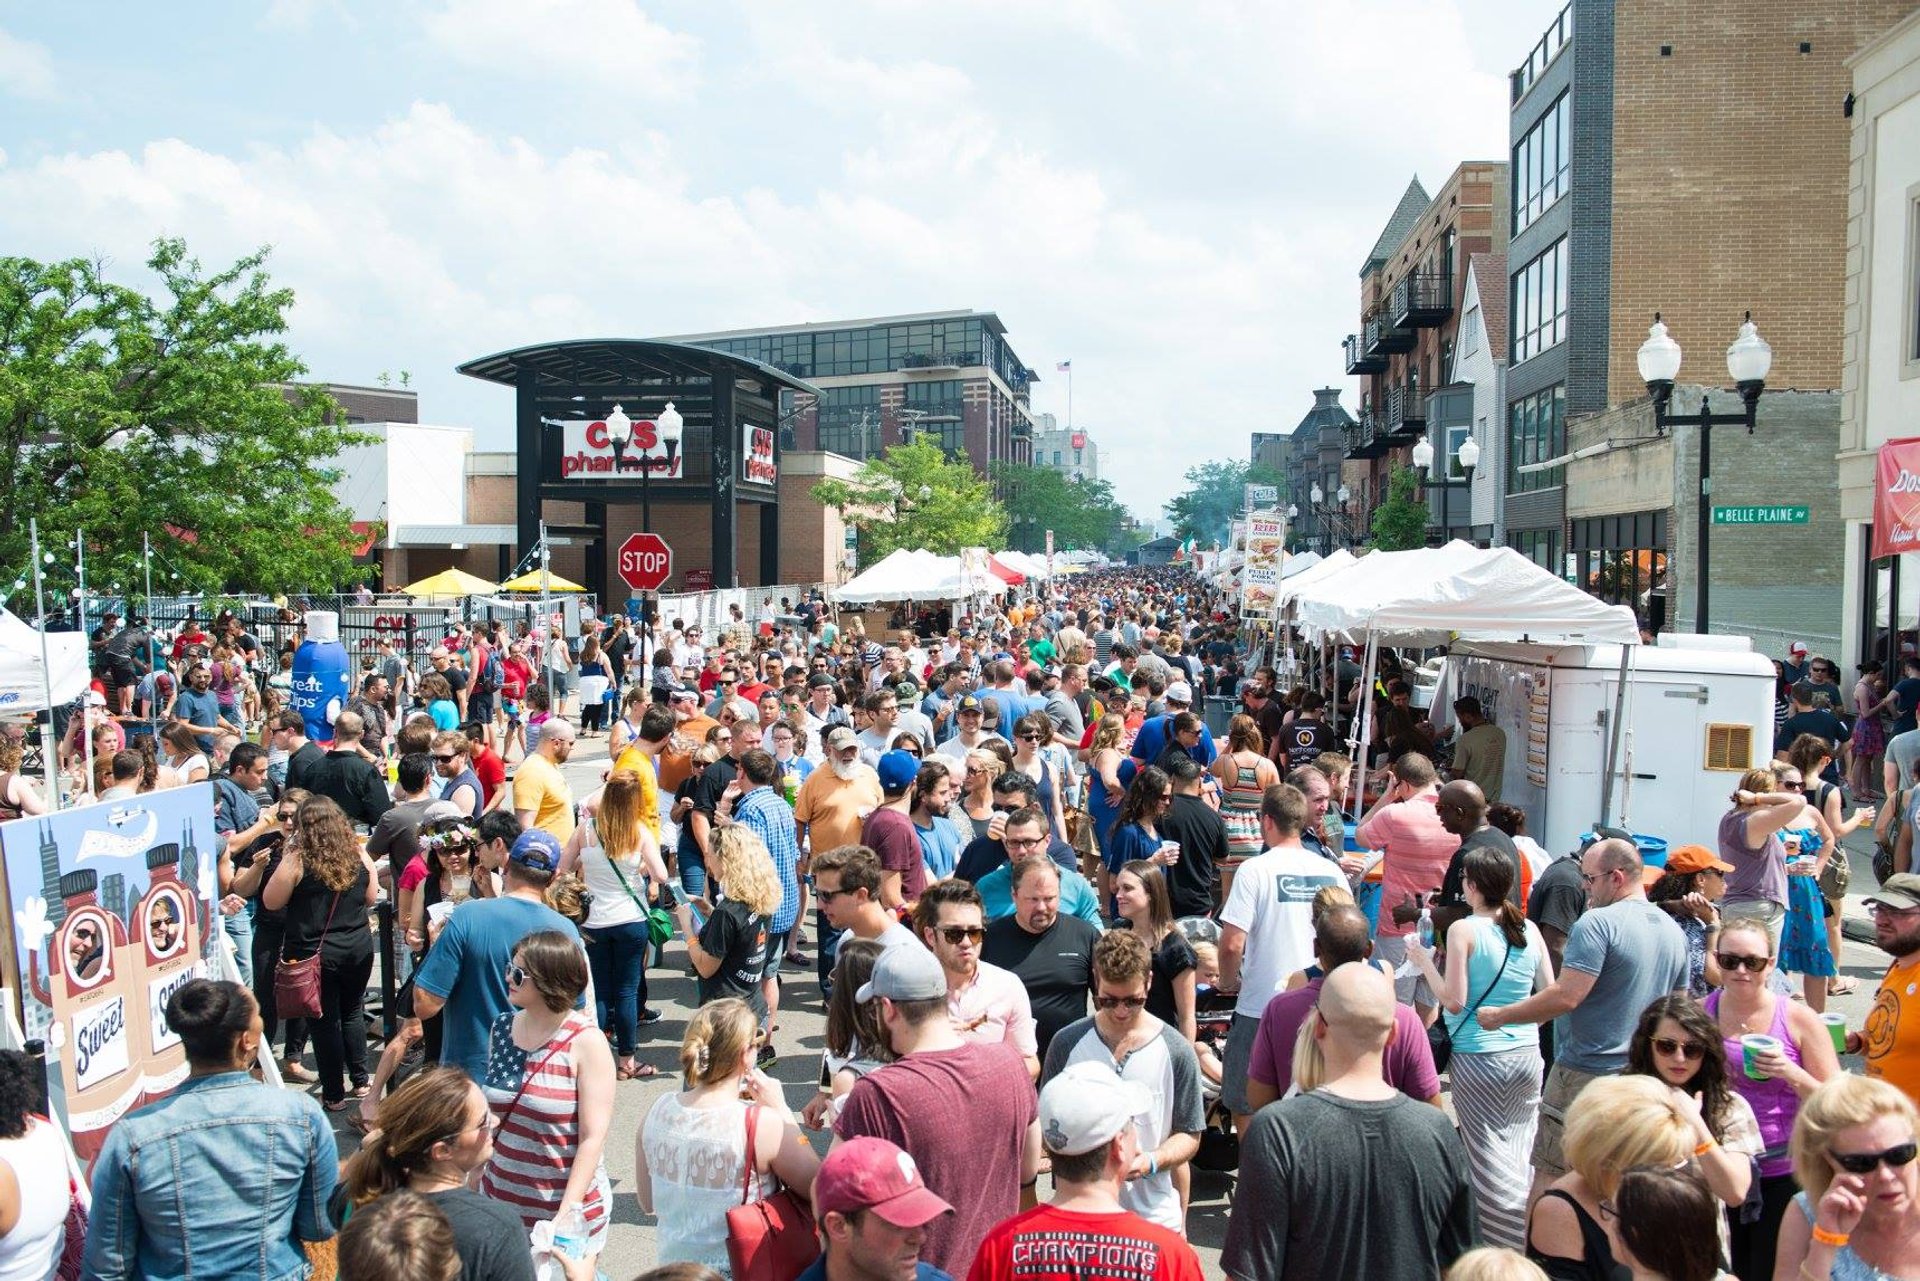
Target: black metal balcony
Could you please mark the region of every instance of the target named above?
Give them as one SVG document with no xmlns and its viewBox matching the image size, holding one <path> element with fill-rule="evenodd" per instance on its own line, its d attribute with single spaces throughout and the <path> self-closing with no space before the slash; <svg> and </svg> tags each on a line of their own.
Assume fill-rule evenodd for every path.
<svg viewBox="0 0 1920 1281">
<path fill-rule="evenodd" d="M 1393 290 L 1388 314 L 1396 326 L 1412 329 L 1438 326 L 1445 323 L 1452 311 L 1451 282 L 1447 275 L 1415 272 L 1402 279 Z"/>
<path fill-rule="evenodd" d="M 1351 460 L 1367 460 L 1383 456 L 1391 446 L 1383 423 L 1370 409 L 1362 412 L 1358 420 L 1345 429 L 1346 443 L 1346 457 Z"/>
<path fill-rule="evenodd" d="M 1415 388 L 1400 386 L 1389 389 L 1383 430 L 1393 445 L 1409 443 L 1424 433 L 1426 428 L 1426 397 Z"/>
<path fill-rule="evenodd" d="M 1384 357 L 1366 354 L 1363 349 L 1361 335 L 1349 333 L 1344 340 L 1345 368 L 1349 376 L 1361 376 L 1384 372 L 1388 366 Z"/>
<path fill-rule="evenodd" d="M 1383 362 L 1386 355 L 1410 352 L 1416 344 L 1417 336 L 1411 329 L 1401 328 L 1394 324 L 1383 310 L 1364 322 L 1362 350 L 1367 356 L 1380 358 Z"/>
</svg>

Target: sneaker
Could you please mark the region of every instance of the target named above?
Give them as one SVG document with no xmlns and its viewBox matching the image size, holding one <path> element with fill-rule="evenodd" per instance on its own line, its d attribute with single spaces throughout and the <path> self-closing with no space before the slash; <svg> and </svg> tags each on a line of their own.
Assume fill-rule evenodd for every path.
<svg viewBox="0 0 1920 1281">
<path fill-rule="evenodd" d="M 762 1069 L 770 1068 L 777 1063 L 777 1053 L 774 1047 L 769 1043 L 761 1047 L 756 1058 L 756 1066 Z"/>
<path fill-rule="evenodd" d="M 656 1009 L 643 1007 L 639 1012 L 638 1019 L 638 1024 L 643 1026 L 658 1023 L 664 1018 L 663 1012 Z"/>
<path fill-rule="evenodd" d="M 338 1100 L 324 1101 L 322 1105 L 327 1112 L 334 1113 L 344 1112 L 357 1106 L 358 1101 L 350 1097 L 344 1097 Z"/>
</svg>

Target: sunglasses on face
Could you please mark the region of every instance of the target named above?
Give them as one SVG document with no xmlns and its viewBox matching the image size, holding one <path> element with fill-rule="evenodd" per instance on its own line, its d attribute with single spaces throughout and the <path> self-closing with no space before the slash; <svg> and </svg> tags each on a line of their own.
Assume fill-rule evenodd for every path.
<svg viewBox="0 0 1920 1281">
<path fill-rule="evenodd" d="M 940 926 L 940 935 L 949 946 L 958 946 L 964 942 L 971 942 L 977 944 L 985 938 L 985 928 L 975 926 Z"/>
<path fill-rule="evenodd" d="M 1697 1061 L 1702 1058 L 1706 1048 L 1697 1042 L 1676 1040 L 1668 1038 L 1654 1038 L 1652 1045 L 1657 1054 L 1669 1056 L 1678 1056 L 1689 1062 Z"/>
<path fill-rule="evenodd" d="M 1911 1164 L 1920 1153 L 1920 1144 L 1913 1140 L 1903 1143 L 1879 1152 L 1867 1153 L 1830 1153 L 1829 1157 L 1836 1166 L 1848 1173 L 1858 1175 L 1870 1175 L 1882 1162 L 1890 1168 L 1898 1168 Z"/>
<path fill-rule="evenodd" d="M 1773 958 L 1768 956 L 1742 955 L 1716 953 L 1715 960 L 1723 971 L 1744 969 L 1757 974 L 1765 971 L 1773 962 Z"/>
<path fill-rule="evenodd" d="M 435 761 L 443 763 L 451 762 L 459 758 L 453 754 L 441 754 L 437 753 L 432 756 Z"/>
<path fill-rule="evenodd" d="M 1143 995 L 1115 996 L 1099 995 L 1094 997 L 1094 1004 L 1098 1010 L 1112 1010 L 1117 1008 L 1138 1009 L 1145 1005 L 1147 998 Z"/>
<path fill-rule="evenodd" d="M 528 973 L 520 964 L 510 963 L 506 967 L 504 973 L 507 982 L 510 987 L 518 986 L 524 984 L 528 978 Z"/>
<path fill-rule="evenodd" d="M 1789 790 L 1800 790 L 1804 789 L 1805 784 L 1803 779 L 1795 778 L 1781 780 L 1779 785 L 1784 789 Z"/>
<path fill-rule="evenodd" d="M 1031 733 L 1021 733 L 1016 736 L 1019 741 L 1036 743 L 1040 741 L 1040 735 Z"/>
<path fill-rule="evenodd" d="M 814 892 L 816 900 L 822 904 L 828 903 L 840 897 L 855 891 L 847 889 L 829 889 L 815 885 Z"/>
</svg>

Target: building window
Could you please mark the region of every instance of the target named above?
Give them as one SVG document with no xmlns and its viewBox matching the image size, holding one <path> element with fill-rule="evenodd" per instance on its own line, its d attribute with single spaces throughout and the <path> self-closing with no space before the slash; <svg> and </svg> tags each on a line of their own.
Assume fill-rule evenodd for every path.
<svg viewBox="0 0 1920 1281">
<path fill-rule="evenodd" d="M 1563 92 L 1514 147 L 1511 171 L 1512 185 L 1512 230 L 1516 234 L 1532 223 L 1570 189 L 1569 96 Z"/>
<path fill-rule="evenodd" d="M 1524 266 L 1511 278 L 1511 341 L 1512 363 L 1517 365 L 1564 340 L 1566 335 L 1568 280 L 1568 241 L 1564 236 Z"/>
<path fill-rule="evenodd" d="M 1574 520 L 1570 526 L 1570 547 L 1578 586 L 1601 599 L 1633 608 L 1637 616 L 1657 631 L 1665 628 L 1666 614 L 1668 551 L 1667 513 L 1662 510 Z"/>
<path fill-rule="evenodd" d="M 1508 494 L 1533 492 L 1558 486 L 1563 482 L 1564 469 L 1560 466 L 1536 470 L 1522 470 L 1530 465 L 1543 463 L 1560 456 L 1564 452 L 1565 434 L 1564 413 L 1565 385 L 1555 386 L 1509 404 Z"/>
<path fill-rule="evenodd" d="M 1450 425 L 1446 428 L 1447 474 L 1452 482 L 1461 483 L 1465 481 L 1465 473 L 1458 459 L 1459 451 L 1464 442 L 1473 434 L 1471 425 L 1462 423 Z"/>
<path fill-rule="evenodd" d="M 1563 576 L 1563 567 L 1559 563 L 1559 534 L 1557 530 L 1534 530 L 1530 531 L 1510 531 L 1508 535 L 1508 546 L 1557 576 Z"/>
<path fill-rule="evenodd" d="M 1479 330 L 1481 311 L 1477 305 L 1466 310 L 1461 327 L 1462 356 L 1471 356 L 1476 354 L 1479 348 Z"/>
</svg>

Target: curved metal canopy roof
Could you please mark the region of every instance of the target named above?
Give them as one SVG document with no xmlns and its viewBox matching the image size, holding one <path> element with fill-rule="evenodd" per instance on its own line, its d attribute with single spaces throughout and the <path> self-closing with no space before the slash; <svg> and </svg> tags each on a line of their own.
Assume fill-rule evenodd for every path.
<svg viewBox="0 0 1920 1281">
<path fill-rule="evenodd" d="M 706 378 L 729 371 L 737 378 L 748 378 L 767 384 L 770 390 L 783 388 L 819 397 L 822 393 L 812 384 L 752 358 L 686 343 L 660 340 L 616 339 L 580 339 L 530 345 L 474 359 L 457 367 L 458 373 L 513 387 L 523 369 L 531 368 L 545 380 L 573 386 L 623 385 L 638 379 L 675 379 Z"/>
</svg>

